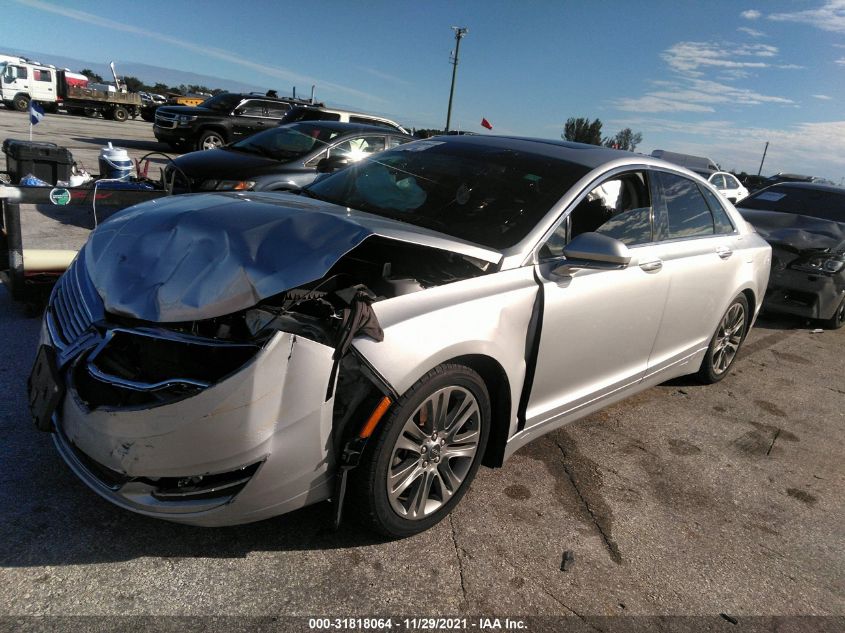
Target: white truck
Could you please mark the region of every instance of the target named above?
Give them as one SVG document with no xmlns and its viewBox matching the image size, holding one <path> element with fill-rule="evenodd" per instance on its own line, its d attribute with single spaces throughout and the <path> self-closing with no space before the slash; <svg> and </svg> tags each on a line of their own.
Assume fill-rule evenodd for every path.
<svg viewBox="0 0 845 633">
<path fill-rule="evenodd" d="M 104 86 L 90 86 L 87 76 L 22 58 L 13 59 L 6 56 L 0 60 L 0 98 L 8 108 L 26 112 L 31 100 L 38 101 L 46 110 L 55 112 L 60 108 L 71 114 L 95 116 L 99 113 L 105 118 L 121 122 L 130 117 L 136 117 L 141 112 L 141 97 L 136 93 L 127 92 L 115 76 L 115 84 L 121 88 L 114 91 L 106 90 Z"/>
</svg>

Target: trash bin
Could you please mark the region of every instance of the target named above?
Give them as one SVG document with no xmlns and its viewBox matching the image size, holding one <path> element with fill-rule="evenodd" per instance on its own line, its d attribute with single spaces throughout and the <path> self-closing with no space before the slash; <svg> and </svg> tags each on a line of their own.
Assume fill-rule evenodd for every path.
<svg viewBox="0 0 845 633">
<path fill-rule="evenodd" d="M 5 139 L 2 148 L 6 158 L 6 169 L 9 173 L 13 184 L 19 183 L 21 179 L 28 174 L 32 174 L 38 178 L 54 185 L 58 181 L 69 181 L 73 160 L 71 152 L 66 148 L 58 146 L 54 143 L 11 139 Z"/>
</svg>

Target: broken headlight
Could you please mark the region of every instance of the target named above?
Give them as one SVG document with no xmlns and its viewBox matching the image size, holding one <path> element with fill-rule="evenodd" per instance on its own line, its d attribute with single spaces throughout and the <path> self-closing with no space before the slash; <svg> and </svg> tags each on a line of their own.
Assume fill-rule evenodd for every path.
<svg viewBox="0 0 845 633">
<path fill-rule="evenodd" d="M 80 363 L 75 374 L 75 383 L 80 396 L 90 406 L 151 406 L 177 400 L 194 394 L 220 381 L 240 369 L 256 355 L 261 347 L 255 344 L 227 342 L 184 335 L 174 332 L 149 328 L 125 329 L 116 328 L 107 331 L 104 340 L 90 355 L 85 363 Z"/>
<path fill-rule="evenodd" d="M 790 266 L 793 269 L 805 272 L 831 274 L 839 273 L 845 266 L 845 260 L 842 255 L 827 253 L 823 253 L 794 261 Z"/>
</svg>

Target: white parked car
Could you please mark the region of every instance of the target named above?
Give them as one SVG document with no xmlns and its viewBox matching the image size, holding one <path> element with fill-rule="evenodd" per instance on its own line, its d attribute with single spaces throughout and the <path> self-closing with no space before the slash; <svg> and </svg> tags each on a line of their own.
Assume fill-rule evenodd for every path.
<svg viewBox="0 0 845 633">
<path fill-rule="evenodd" d="M 715 172 L 707 179 L 718 191 L 732 203 L 738 202 L 749 195 L 749 191 L 738 180 L 735 176 L 727 172 Z"/>
<path fill-rule="evenodd" d="M 407 536 L 436 524 L 460 502 L 480 464 L 500 467 L 519 447 L 571 421 L 668 379 L 692 373 L 709 384 L 725 377 L 762 304 L 771 265 L 771 248 L 707 182 L 686 169 L 649 157 L 581 144 L 486 136 L 442 136 L 397 146 L 315 182 L 298 195 L 260 192 L 188 194 L 142 203 L 100 224 L 51 295 L 29 388 L 36 426 L 51 432 L 66 463 L 89 487 L 118 506 L 153 517 L 206 526 L 252 522 L 331 498 L 338 516 L 346 490 L 347 508 L 376 530 L 393 537 Z"/>
</svg>

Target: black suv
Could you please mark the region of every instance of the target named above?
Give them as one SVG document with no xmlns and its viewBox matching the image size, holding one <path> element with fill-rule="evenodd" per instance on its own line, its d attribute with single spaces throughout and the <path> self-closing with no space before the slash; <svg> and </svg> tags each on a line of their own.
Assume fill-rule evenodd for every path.
<svg viewBox="0 0 845 633">
<path fill-rule="evenodd" d="M 272 97 L 255 94 L 220 93 L 206 100 L 196 107 L 184 106 L 161 106 L 155 112 L 154 133 L 157 139 L 180 151 L 186 151 L 217 148 L 265 129 L 276 127 L 290 108 L 295 105 L 322 105 L 299 99 Z"/>
</svg>

